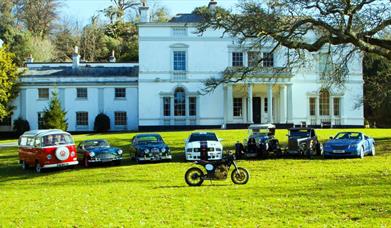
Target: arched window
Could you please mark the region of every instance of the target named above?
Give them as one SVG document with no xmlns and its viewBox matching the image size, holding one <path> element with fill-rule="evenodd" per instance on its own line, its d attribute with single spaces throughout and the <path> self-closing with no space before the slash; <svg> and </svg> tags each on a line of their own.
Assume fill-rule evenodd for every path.
<svg viewBox="0 0 391 228">
<path fill-rule="evenodd" d="M 330 115 L 330 109 L 329 111 L 330 106 L 329 104 L 330 100 L 329 99 L 330 95 L 328 91 L 323 89 L 323 90 L 320 91 L 319 102 L 319 107 L 320 115 L 327 116 L 325 115 Z"/>
<path fill-rule="evenodd" d="M 185 116 L 186 114 L 186 110 L 185 112 L 186 107 L 186 103 L 185 92 L 183 88 L 178 88 L 175 90 L 174 97 L 174 115 L 177 116 Z"/>
</svg>

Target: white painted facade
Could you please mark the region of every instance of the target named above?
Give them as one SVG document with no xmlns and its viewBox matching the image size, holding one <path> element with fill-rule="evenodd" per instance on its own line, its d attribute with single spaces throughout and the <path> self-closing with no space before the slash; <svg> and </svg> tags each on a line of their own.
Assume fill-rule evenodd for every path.
<svg viewBox="0 0 391 228">
<path fill-rule="evenodd" d="M 322 91 L 320 60 L 322 53 L 312 53 L 307 55 L 308 59 L 306 67 L 295 68 L 290 71 L 283 68 L 287 62 L 286 49 L 282 48 L 275 51 L 271 63 L 260 68 L 250 80 L 218 86 L 212 94 L 202 94 L 204 80 L 213 77 L 217 78 L 222 77 L 224 71 L 237 64 L 247 68 L 251 52 L 266 53 L 271 52 L 271 47 L 265 46 L 256 50 L 240 47 L 234 39 L 229 37 L 222 37 L 222 32 L 209 30 L 201 35 L 196 33 L 196 23 L 181 21 L 181 17 L 187 17 L 192 15 L 181 15 L 166 23 L 148 23 L 148 7 L 140 7 L 143 20 L 139 25 L 139 63 L 133 64 L 112 63 L 100 64 L 79 62 L 80 57 L 74 54 L 73 63 L 31 63 L 26 65 L 29 70 L 22 78 L 20 95 L 14 102 L 16 108 L 11 120 L 21 117 L 29 121 L 31 129 L 38 129 L 38 114 L 50 103 L 48 98 L 43 99 L 38 97 L 38 90 L 44 88 L 58 91 L 61 103 L 67 112 L 68 131 L 93 131 L 95 116 L 102 112 L 110 117 L 112 131 L 134 130 L 155 127 L 220 127 L 227 128 L 255 123 L 272 123 L 284 125 L 308 125 L 319 126 L 325 124 L 336 126 L 364 126 L 364 114 L 362 105 L 358 105 L 363 96 L 363 82 L 361 56 L 356 56 L 348 65 L 349 73 L 345 88 Z M 112 73 L 95 75 L 88 75 L 88 69 L 98 71 L 103 68 L 123 69 L 138 66 L 138 74 L 125 73 L 119 76 Z M 116 112 L 126 113 L 126 125 L 116 124 Z M 88 123 L 78 124 L 77 112 L 88 113 Z M 122 88 L 126 90 L 126 98 L 115 98 L 115 88 Z M 77 88 L 87 88 L 87 99 L 77 98 Z M 0 131 L 10 131 L 12 126 L 0 123 Z M 69 73 L 70 69 L 77 71 L 81 69 L 83 73 Z M 65 69 L 67 76 L 57 72 Z"/>
<path fill-rule="evenodd" d="M 307 67 L 292 69 L 292 73 L 285 71 L 276 75 L 274 72 L 284 66 L 287 60 L 285 55 L 287 50 L 282 48 L 276 51 L 273 56 L 273 66 L 261 68 L 259 72 L 255 73 L 255 77 L 244 82 L 222 85 L 217 88 L 212 94 L 203 95 L 199 92 L 204 88 L 203 81 L 212 77 L 222 77 L 224 70 L 233 66 L 233 51 L 242 53 L 243 67 L 248 66 L 248 51 L 236 44 L 235 39 L 227 37 L 222 38 L 222 32 L 209 30 L 201 35 L 196 33 L 196 24 L 172 22 L 164 23 L 150 23 L 146 22 L 139 24 L 139 93 L 139 127 L 158 126 L 193 125 L 229 127 L 231 125 L 258 123 L 322 125 L 326 124 L 352 126 L 360 126 L 364 125 L 363 107 L 357 105 L 363 96 L 363 83 L 361 57 L 357 56 L 349 64 L 349 75 L 344 89 L 337 90 L 331 89 L 319 96 L 322 86 L 320 78 L 322 72 L 319 68 L 319 53 L 308 55 Z M 176 113 L 175 89 L 185 90 L 185 113 Z M 177 51 L 185 53 L 185 70 L 174 70 L 174 56 Z M 189 112 L 189 101 L 190 97 L 196 97 L 196 115 L 192 116 Z M 257 52 L 270 52 L 271 48 L 266 46 Z M 163 103 L 168 100 L 169 105 L 165 108 Z"/>
</svg>

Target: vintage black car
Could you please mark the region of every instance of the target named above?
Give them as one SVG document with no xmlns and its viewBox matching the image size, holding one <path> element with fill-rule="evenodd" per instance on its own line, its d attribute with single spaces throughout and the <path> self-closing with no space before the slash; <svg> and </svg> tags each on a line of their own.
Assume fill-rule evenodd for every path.
<svg viewBox="0 0 391 228">
<path fill-rule="evenodd" d="M 87 140 L 83 141 L 78 145 L 77 150 L 77 156 L 81 163 L 86 167 L 90 166 L 91 163 L 102 163 L 111 162 L 117 165 L 121 164 L 123 150 L 115 147 L 111 147 L 109 143 L 105 140 L 101 139 L 96 140 Z"/>
<path fill-rule="evenodd" d="M 322 153 L 322 145 L 319 141 L 315 131 L 313 128 L 291 128 L 290 130 L 289 128 L 288 141 L 288 147 L 286 151 L 287 155 L 301 155 L 309 157 L 316 155 L 321 155 Z"/>
<path fill-rule="evenodd" d="M 134 136 L 132 140 L 132 148 L 134 152 L 134 158 L 136 162 L 140 163 L 148 161 L 155 161 L 172 160 L 172 156 L 169 148 L 164 142 L 162 138 L 159 134 L 139 134 Z"/>
<path fill-rule="evenodd" d="M 244 139 L 244 143 L 236 143 L 235 146 L 236 158 L 251 158 L 264 156 L 268 155 L 272 153 L 278 156 L 282 155 L 282 151 L 280 147 L 278 139 L 275 138 L 275 129 L 276 129 L 275 125 L 269 124 L 256 124 L 254 125 L 250 125 L 248 129 L 249 134 L 248 138 Z"/>
</svg>

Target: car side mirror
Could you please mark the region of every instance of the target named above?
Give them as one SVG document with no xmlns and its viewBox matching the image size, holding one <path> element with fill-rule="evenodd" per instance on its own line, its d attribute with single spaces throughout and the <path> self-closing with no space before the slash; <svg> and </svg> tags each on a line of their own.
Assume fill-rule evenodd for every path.
<svg viewBox="0 0 391 228">
<path fill-rule="evenodd" d="M 286 134 L 287 137 L 289 137 L 289 134 Z"/>
<path fill-rule="evenodd" d="M 333 139 L 332 135 L 331 137 L 330 135 L 329 139 Z"/>
</svg>

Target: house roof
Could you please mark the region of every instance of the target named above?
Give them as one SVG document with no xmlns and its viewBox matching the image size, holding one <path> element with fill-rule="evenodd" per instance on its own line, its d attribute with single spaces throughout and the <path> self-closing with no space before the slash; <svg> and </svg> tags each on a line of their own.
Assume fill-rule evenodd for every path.
<svg viewBox="0 0 391 228">
<path fill-rule="evenodd" d="M 202 17 L 200 15 L 192 13 L 187 13 L 189 14 L 178 14 L 172 18 L 171 19 L 169 22 L 174 23 L 198 23 L 202 21 Z"/>
<path fill-rule="evenodd" d="M 47 67 L 33 68 L 26 71 L 23 75 L 25 77 L 40 77 L 44 76 L 51 77 L 62 77 L 83 76 L 96 76 L 103 77 L 107 76 L 108 77 L 117 76 L 134 77 L 138 77 L 138 66 L 124 67 L 93 67 L 81 66 L 75 70 L 71 67 Z"/>
</svg>

